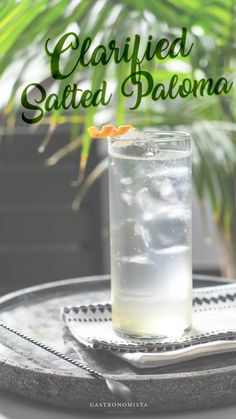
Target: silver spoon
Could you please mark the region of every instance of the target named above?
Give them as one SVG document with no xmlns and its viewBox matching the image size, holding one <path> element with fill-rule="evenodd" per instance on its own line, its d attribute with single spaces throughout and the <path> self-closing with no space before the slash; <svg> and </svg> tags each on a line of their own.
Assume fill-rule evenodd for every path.
<svg viewBox="0 0 236 419">
<path fill-rule="evenodd" d="M 90 367 L 83 363 L 71 358 L 55 349 L 26 335 L 19 331 L 9 326 L 4 323 L 0 322 L 0 327 L 37 346 L 41 348 L 63 360 L 72 364 L 77 367 L 81 368 L 87 372 L 92 376 L 97 379 L 105 381 L 106 385 L 109 390 L 117 399 L 128 402 L 133 402 L 138 400 L 136 398 L 130 389 L 124 384 L 112 379 L 106 377 L 94 369 Z"/>
</svg>

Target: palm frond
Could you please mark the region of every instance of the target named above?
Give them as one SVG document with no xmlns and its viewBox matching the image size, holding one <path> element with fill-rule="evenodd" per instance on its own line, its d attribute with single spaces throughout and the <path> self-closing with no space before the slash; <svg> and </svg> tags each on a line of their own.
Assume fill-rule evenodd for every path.
<svg viewBox="0 0 236 419">
<path fill-rule="evenodd" d="M 67 31 L 71 24 L 75 24 L 81 37 L 90 36 L 105 44 L 111 39 L 116 39 L 118 44 L 123 42 L 125 38 L 139 32 L 141 26 L 143 36 L 151 34 L 158 39 L 162 36 L 172 38 L 179 34 L 181 26 L 188 28 L 189 37 L 194 41 L 194 53 L 185 60 L 190 66 L 189 72 L 176 71 L 180 78 L 196 76 L 199 72 L 206 77 L 218 77 L 224 75 L 236 80 L 235 68 L 236 42 L 235 24 L 236 12 L 233 0 L 167 0 L 163 1 L 129 0 L 80 0 L 73 2 L 66 0 L 34 0 L 8 0 L 0 8 L 0 75 L 6 77 L 14 60 L 18 66 L 18 74 L 2 112 L 9 122 L 14 121 L 18 109 L 17 94 L 21 89 L 27 67 L 25 63 L 37 62 L 38 54 L 42 50 L 42 46 L 49 37 L 55 39 Z M 124 98 L 118 93 L 114 99 L 108 112 L 104 113 L 102 108 L 91 107 L 78 113 L 76 108 L 73 113 L 54 112 L 46 115 L 43 122 L 49 126 L 48 134 L 41 148 L 42 152 L 50 138 L 50 134 L 56 124 L 73 124 L 71 142 L 48 159 L 47 164 L 52 165 L 81 146 L 81 158 L 79 166 L 79 176 L 74 184 L 79 185 L 84 181 L 74 206 L 79 205 L 88 188 L 105 168 L 105 161 L 84 180 L 86 166 L 91 146 L 91 141 L 87 133 L 87 127 L 93 124 L 95 119 L 103 123 L 116 120 L 117 124 L 127 121 L 141 129 L 148 126 L 166 126 L 173 127 L 184 126 L 192 132 L 194 157 L 193 177 L 198 196 L 202 202 L 209 195 L 214 215 L 218 222 L 224 229 L 225 233 L 229 235 L 235 210 L 233 201 L 235 184 L 236 164 L 236 110 L 234 106 L 235 90 L 227 97 L 216 97 L 193 98 L 157 103 L 147 99 L 139 109 L 134 112 L 130 111 Z M 78 68 L 74 74 L 64 81 L 54 83 L 53 87 L 60 97 L 66 84 L 84 82 L 90 84 L 93 90 L 99 89 L 102 80 L 113 81 L 117 92 L 120 84 L 129 70 L 128 65 L 123 64 L 118 66 L 100 66 L 88 69 Z M 156 60 L 145 64 L 145 69 L 151 72 L 155 80 L 167 83 L 172 74 L 169 68 L 168 59 L 161 63 Z M 64 65 L 70 67 L 71 54 Z M 80 124 L 82 132 L 78 131 L 77 124 Z M 45 58 L 45 68 L 49 67 Z"/>
</svg>

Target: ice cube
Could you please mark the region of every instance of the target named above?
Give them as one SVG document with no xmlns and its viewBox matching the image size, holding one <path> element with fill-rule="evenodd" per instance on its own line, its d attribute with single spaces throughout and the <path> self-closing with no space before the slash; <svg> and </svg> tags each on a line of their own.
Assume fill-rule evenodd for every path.
<svg viewBox="0 0 236 419">
<path fill-rule="evenodd" d="M 130 143 L 125 146 L 125 150 L 124 154 L 135 157 L 148 158 L 152 158 L 158 155 L 160 151 L 155 142 L 139 141 L 134 141 L 132 144 Z"/>
<path fill-rule="evenodd" d="M 144 230 L 134 219 L 128 219 L 118 225 L 111 226 L 112 234 L 112 241 L 111 245 L 112 249 L 112 255 L 115 257 L 131 257 L 145 254 L 147 249 L 148 239 Z"/>
<path fill-rule="evenodd" d="M 126 190 L 126 191 L 121 193 L 121 198 L 123 201 L 124 202 L 129 206 L 131 206 L 133 203 L 133 195 L 130 190 Z"/>
<path fill-rule="evenodd" d="M 154 157 L 159 154 L 160 151 L 155 142 L 151 143 L 146 143 L 145 146 L 145 150 L 143 156 L 144 157 Z"/>
<path fill-rule="evenodd" d="M 151 210 L 152 210 L 155 204 L 155 206 L 157 205 L 157 201 L 155 197 L 153 198 L 149 188 L 146 186 L 142 188 L 136 193 L 135 200 L 138 207 L 139 208 L 145 213 L 146 211 Z"/>
<path fill-rule="evenodd" d="M 150 178 L 149 176 L 148 183 L 148 187 L 151 198 L 154 199 L 171 203 L 177 203 L 178 201 L 178 197 L 176 189 L 173 184 L 173 183 L 170 179 L 166 178 Z M 157 201 L 156 204 L 157 206 Z"/>
<path fill-rule="evenodd" d="M 182 177 L 184 177 L 190 174 L 190 169 L 187 167 L 174 167 L 170 166 L 170 167 L 161 166 L 156 169 L 152 170 L 147 176 L 151 179 L 171 178 L 176 179 L 174 178 L 178 179 Z"/>
<path fill-rule="evenodd" d="M 159 182 L 159 186 L 160 194 L 163 199 L 168 199 L 169 203 L 172 199 L 172 201 L 178 199 L 176 192 L 170 179 L 166 179 Z"/>
<path fill-rule="evenodd" d="M 125 177 L 121 179 L 120 183 L 124 185 L 129 185 L 133 184 L 133 179 L 130 177 Z"/>
<path fill-rule="evenodd" d="M 149 247 L 153 249 L 160 249 L 167 248 L 172 246 L 181 245 L 186 243 L 190 243 L 191 237 L 190 220 L 191 214 L 190 210 L 187 210 L 181 207 L 177 208 L 173 204 L 172 211 L 170 211 L 170 206 L 164 210 L 164 207 L 159 211 L 151 218 L 149 213 L 145 214 L 150 216 L 143 221 L 145 229 L 150 233 Z"/>
</svg>

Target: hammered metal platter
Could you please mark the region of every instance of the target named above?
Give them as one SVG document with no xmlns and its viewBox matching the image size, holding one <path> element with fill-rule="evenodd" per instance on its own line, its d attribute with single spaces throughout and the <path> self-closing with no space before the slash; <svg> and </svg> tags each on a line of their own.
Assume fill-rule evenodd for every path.
<svg viewBox="0 0 236 419">
<path fill-rule="evenodd" d="M 70 340 L 64 330 L 60 317 L 61 307 L 107 301 L 110 296 L 110 276 L 98 276 L 59 281 L 29 288 L 0 297 L 0 320 L 5 323 L 42 342 L 72 357 L 78 358 L 78 351 L 82 361 L 109 377 L 127 384 L 145 406 L 145 412 L 149 411 L 156 412 L 160 411 L 207 407 L 232 403 L 236 402 L 236 352 L 215 355 L 177 364 L 150 369 L 138 370 L 113 355 L 102 352 L 96 352 L 81 345 Z M 73 408 L 88 409 L 100 402 L 109 403 L 115 400 L 106 387 L 105 383 L 96 380 L 83 371 L 17 337 L 6 331 L 0 331 L 0 387 L 33 399 Z M 218 285 L 227 283 L 226 279 L 194 276 L 194 287 Z"/>
</svg>

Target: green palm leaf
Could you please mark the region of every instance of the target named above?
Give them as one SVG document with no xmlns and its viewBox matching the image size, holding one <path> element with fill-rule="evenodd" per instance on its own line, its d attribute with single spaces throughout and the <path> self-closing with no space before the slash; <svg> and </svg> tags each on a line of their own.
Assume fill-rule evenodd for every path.
<svg viewBox="0 0 236 419">
<path fill-rule="evenodd" d="M 143 36 L 144 41 L 150 33 L 155 39 L 166 35 L 170 38 L 176 35 L 181 27 L 187 27 L 194 42 L 194 52 L 188 59 L 182 60 L 190 65 L 191 69 L 188 73 L 177 71 L 179 78 L 194 77 L 200 72 L 206 77 L 217 77 L 224 75 L 236 80 L 235 64 L 236 60 L 236 34 L 235 23 L 236 13 L 234 0 L 181 0 L 135 0 L 106 0 L 102 3 L 91 0 L 80 0 L 74 3 L 67 0 L 48 1 L 44 0 L 9 0 L 3 4 L 0 10 L 0 75 L 5 76 L 14 61 L 18 64 L 18 74 L 4 110 L 8 112 L 8 118 L 14 117 L 18 109 L 17 94 L 21 89 L 27 67 L 23 63 L 37 61 L 38 51 L 42 52 L 42 46 L 49 37 L 54 39 L 67 31 L 69 25 L 75 24 L 81 35 L 95 37 L 105 44 L 111 39 L 115 39 L 121 44 L 125 38 L 139 32 L 141 26 L 145 29 Z M 160 102 L 144 101 L 143 106 L 134 112 L 129 110 L 125 99 L 118 93 L 114 99 L 109 114 L 105 119 L 101 108 L 91 107 L 85 110 L 75 110 L 71 113 L 53 112 L 45 117 L 43 123 L 49 124 L 49 132 L 44 145 L 50 140 L 50 132 L 55 124 L 62 124 L 70 122 L 73 126 L 70 144 L 57 152 L 48 160 L 48 164 L 54 164 L 69 153 L 73 152 L 77 147 L 81 147 L 80 175 L 78 185 L 83 179 L 91 145 L 91 141 L 87 133 L 87 127 L 97 121 L 104 123 L 116 120 L 118 125 L 125 121 L 129 122 L 141 129 L 148 126 L 168 126 L 173 129 L 182 126 L 192 132 L 194 157 L 193 177 L 198 196 L 202 201 L 209 195 L 215 219 L 229 237 L 235 215 L 234 201 L 235 191 L 236 157 L 235 147 L 236 141 L 236 110 L 234 104 L 235 90 L 227 97 L 205 97 L 201 99 L 190 98 L 182 100 Z M 129 70 L 129 66 L 122 64 L 118 66 L 100 66 L 92 68 L 78 68 L 67 80 L 54 83 L 53 88 L 60 96 L 66 84 L 72 83 L 91 82 L 93 90 L 99 89 L 103 79 L 114 80 L 117 89 Z M 168 82 L 172 74 L 168 67 L 168 59 L 160 64 L 157 59 L 145 64 L 145 68 L 153 74 L 154 79 Z M 84 196 L 88 185 L 96 179 L 100 169 L 86 182 L 78 199 Z M 70 67 L 71 54 L 64 65 Z M 83 125 L 82 133 L 78 131 L 77 124 Z M 47 69 L 49 63 L 45 56 L 45 65 Z M 30 39 L 31 49 L 27 48 Z M 197 31 L 202 35 L 196 36 Z"/>
</svg>

